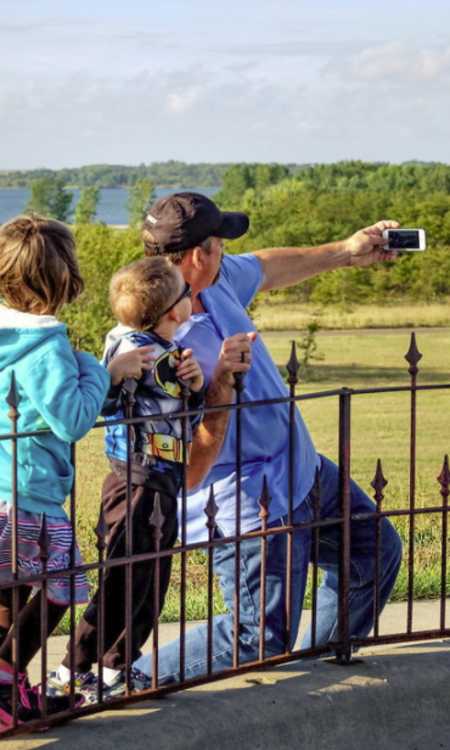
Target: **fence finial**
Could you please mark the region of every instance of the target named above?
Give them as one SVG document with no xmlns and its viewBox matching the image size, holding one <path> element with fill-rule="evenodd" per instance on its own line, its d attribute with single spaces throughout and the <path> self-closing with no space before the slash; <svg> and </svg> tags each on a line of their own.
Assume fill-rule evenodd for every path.
<svg viewBox="0 0 450 750">
<path fill-rule="evenodd" d="M 8 415 L 9 419 L 13 422 L 17 419 L 19 415 L 18 408 L 18 398 L 15 375 L 14 371 L 12 371 L 11 376 L 10 382 L 10 386 L 6 397 L 6 401 L 9 407 Z"/>
<path fill-rule="evenodd" d="M 387 486 L 388 482 L 383 475 L 381 459 L 378 459 L 374 478 L 371 483 L 371 485 L 375 491 L 374 498 L 377 504 L 380 505 L 384 497 L 383 490 Z"/>
<path fill-rule="evenodd" d="M 414 332 L 411 332 L 410 345 L 405 357 L 410 366 L 408 371 L 411 376 L 416 376 L 418 372 L 418 363 L 422 358 L 422 353 L 418 350 L 416 342 L 416 337 Z"/>
<path fill-rule="evenodd" d="M 267 478 L 265 474 L 263 477 L 262 492 L 259 501 L 260 508 L 259 517 L 261 518 L 263 526 L 266 524 L 269 516 L 269 506 L 271 501 L 271 497 L 269 493 Z"/>
<path fill-rule="evenodd" d="M 295 340 L 291 340 L 291 350 L 289 359 L 287 363 L 286 367 L 288 374 L 288 383 L 291 385 L 296 385 L 298 382 L 298 376 L 300 365 L 297 355 L 297 348 Z"/>
<path fill-rule="evenodd" d="M 162 529 L 165 519 L 161 507 L 160 492 L 155 492 L 153 510 L 149 520 L 149 524 L 154 527 L 154 538 L 157 545 L 162 537 Z"/>
<path fill-rule="evenodd" d="M 207 517 L 206 526 L 212 535 L 216 527 L 216 516 L 218 511 L 218 507 L 215 502 L 214 489 L 214 485 L 211 483 L 208 500 L 206 505 L 204 511 Z"/>
</svg>

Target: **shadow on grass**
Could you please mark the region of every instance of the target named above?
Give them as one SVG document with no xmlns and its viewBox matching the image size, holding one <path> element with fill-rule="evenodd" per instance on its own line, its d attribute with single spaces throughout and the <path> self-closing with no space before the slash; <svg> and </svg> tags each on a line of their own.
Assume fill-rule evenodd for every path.
<svg viewBox="0 0 450 750">
<path fill-rule="evenodd" d="M 357 383 L 363 387 L 369 383 L 374 386 L 389 385 L 400 385 L 409 386 L 410 378 L 407 367 L 385 367 L 378 365 L 369 366 L 356 364 L 352 365 L 340 365 L 316 364 L 304 371 L 300 370 L 300 383 L 320 383 L 341 384 L 346 386 Z M 450 383 L 450 373 L 446 371 L 428 371 L 419 369 L 418 385 Z M 285 366 L 277 366 L 284 380 L 287 376 L 287 370 Z"/>
</svg>

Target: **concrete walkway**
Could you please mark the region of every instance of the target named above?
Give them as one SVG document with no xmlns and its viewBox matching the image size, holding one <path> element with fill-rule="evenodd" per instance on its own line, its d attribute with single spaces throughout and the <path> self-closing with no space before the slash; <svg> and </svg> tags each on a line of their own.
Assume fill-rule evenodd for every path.
<svg viewBox="0 0 450 750">
<path fill-rule="evenodd" d="M 328 660 L 312 660 L 259 671 L 174 694 L 167 697 L 80 719 L 38 735 L 30 735 L 1 741 L 1 750 L 21 750 L 47 747 L 79 750 L 83 745 L 87 748 L 132 748 L 138 750 L 198 750 L 220 749 L 267 750 L 304 747 L 310 750 L 420 750 L 427 744 L 429 750 L 450 749 L 450 641 L 435 642 L 362 650 L 353 664 L 347 667 L 340 667 Z M 414 605 L 413 629 L 418 630 L 436 628 L 439 622 L 439 602 L 419 602 Z M 380 633 L 398 632 L 406 626 L 406 608 L 404 604 L 392 604 L 387 607 L 381 621 Z M 49 666 L 56 666 L 61 658 L 66 638 L 52 638 L 49 643 Z M 160 642 L 166 642 L 177 634 L 178 624 L 161 626 Z M 32 675 L 39 680 L 39 662 L 34 662 Z"/>
</svg>

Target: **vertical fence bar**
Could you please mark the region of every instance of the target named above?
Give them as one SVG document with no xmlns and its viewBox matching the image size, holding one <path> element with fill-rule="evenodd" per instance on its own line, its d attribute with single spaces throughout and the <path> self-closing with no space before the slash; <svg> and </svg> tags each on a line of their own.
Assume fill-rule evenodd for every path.
<svg viewBox="0 0 450 750">
<path fill-rule="evenodd" d="M 442 469 L 438 477 L 438 481 L 440 484 L 440 491 L 442 498 L 443 509 L 442 512 L 442 527 L 441 550 L 441 581 L 440 604 L 440 628 L 443 632 L 446 626 L 446 604 L 447 582 L 447 558 L 448 536 L 448 500 L 450 492 L 449 487 L 450 483 L 449 456 L 445 455 Z"/>
<path fill-rule="evenodd" d="M 375 525 L 375 553 L 374 600 L 374 636 L 378 638 L 379 634 L 380 602 L 380 581 L 381 563 L 380 559 L 381 549 L 381 519 L 379 515 L 382 509 L 382 501 L 384 497 L 383 491 L 388 483 L 383 474 L 381 460 L 378 458 L 374 478 L 371 483 L 371 485 L 375 491 L 374 498 L 376 505 L 376 509 L 377 515 Z"/>
<path fill-rule="evenodd" d="M 414 575 L 415 526 L 415 517 L 414 513 L 415 507 L 416 483 L 416 409 L 417 391 L 416 391 L 418 368 L 417 366 L 422 356 L 417 347 L 415 333 L 411 333 L 410 346 L 405 358 L 409 364 L 408 371 L 411 377 L 410 434 L 410 471 L 409 494 L 409 508 L 411 512 L 409 518 L 408 571 L 408 591 L 407 614 L 407 631 L 409 635 L 412 631 L 413 617 Z"/>
<path fill-rule="evenodd" d="M 19 633 L 19 599 L 18 576 L 18 458 L 17 453 L 18 447 L 16 435 L 18 431 L 18 421 L 20 414 L 18 410 L 18 398 L 14 373 L 12 371 L 9 391 L 5 400 L 9 406 L 8 417 L 11 423 L 12 443 L 12 530 L 11 569 L 13 582 L 12 599 L 12 658 L 14 671 L 13 675 L 12 698 L 12 728 L 16 728 L 18 724 L 18 667 L 20 656 Z"/>
<path fill-rule="evenodd" d="M 292 579 L 293 557 L 293 532 L 292 528 L 293 518 L 293 504 L 295 477 L 295 467 L 297 462 L 295 460 L 295 425 L 296 405 L 295 401 L 296 389 L 300 364 L 297 357 L 296 346 L 296 342 L 292 339 L 290 357 L 286 366 L 288 374 L 289 394 L 290 398 L 289 405 L 288 474 L 288 523 L 289 529 L 286 542 L 287 546 L 286 563 L 286 600 L 285 604 L 286 612 L 286 619 L 285 648 L 287 653 L 291 653 L 292 617 Z"/>
<path fill-rule="evenodd" d="M 160 599 L 160 568 L 161 560 L 160 556 L 161 546 L 161 541 L 163 534 L 162 530 L 165 519 L 161 509 L 160 493 L 155 491 L 153 510 L 148 523 L 153 527 L 153 532 L 154 546 L 156 554 L 154 561 L 154 573 L 153 602 L 154 616 L 153 631 L 152 654 L 152 688 L 156 689 L 158 685 L 158 680 L 159 662 L 158 658 L 159 654 L 159 621 Z"/>
<path fill-rule="evenodd" d="M 261 545 L 260 592 L 260 620 L 259 643 L 259 658 L 261 662 L 265 659 L 265 636 L 266 614 L 266 581 L 267 551 L 268 543 L 267 536 L 263 533 L 260 544 Z M 266 477 L 264 474 L 262 491 L 260 499 L 260 511 L 259 515 L 261 520 L 261 528 L 263 532 L 267 531 L 269 515 L 269 509 L 270 499 Z"/>
<path fill-rule="evenodd" d="M 42 517 L 41 527 L 38 539 L 39 555 L 42 572 L 44 575 L 41 585 L 41 606 L 40 619 L 41 641 L 41 704 L 42 718 L 46 718 L 47 714 L 47 658 L 48 654 L 47 649 L 48 625 L 48 582 L 47 578 L 48 548 L 48 537 L 45 513 Z"/>
<path fill-rule="evenodd" d="M 132 483 L 132 453 L 134 446 L 135 427 L 127 423 L 126 488 L 126 516 L 125 539 L 125 552 L 127 559 L 125 566 L 125 664 L 126 695 L 130 694 L 132 688 L 131 683 L 132 639 L 132 627 L 133 619 L 132 615 L 133 599 L 133 565 L 132 558 L 133 554 Z M 134 414 L 136 381 L 130 379 L 124 382 L 125 392 L 125 414 L 128 419 L 132 418 Z"/>
<path fill-rule="evenodd" d="M 103 565 L 104 564 L 106 543 L 105 539 L 106 531 L 106 526 L 102 505 L 100 508 L 99 520 L 95 532 L 97 537 L 98 563 L 98 596 L 97 619 L 97 653 L 98 669 L 97 692 L 97 699 L 100 704 L 103 700 L 103 662 L 105 647 L 105 591 L 104 583 L 105 573 Z"/>
<path fill-rule="evenodd" d="M 241 553 L 241 489 L 242 467 L 242 436 L 241 432 L 242 424 L 241 408 L 237 408 L 235 417 L 236 421 L 236 490 L 235 513 L 236 520 L 235 531 L 236 538 L 235 547 L 235 569 L 234 602 L 233 647 L 233 668 L 238 668 L 240 660 L 239 656 L 240 648 L 239 642 L 240 628 L 240 575 Z M 234 387 L 236 395 L 236 404 L 239 406 L 242 397 L 243 387 L 243 377 L 242 373 L 234 373 Z"/>
<path fill-rule="evenodd" d="M 214 496 L 214 487 L 213 483 L 210 487 L 209 497 L 205 510 L 207 518 L 206 526 L 208 530 L 208 543 L 209 541 L 207 560 L 207 632 L 207 671 L 209 677 L 212 673 L 213 633 L 214 590 L 213 565 L 213 550 L 212 543 L 216 528 L 216 515 L 218 511 Z"/>
<path fill-rule="evenodd" d="M 72 442 L 70 450 L 71 464 L 73 468 L 73 482 L 70 495 L 70 503 L 69 514 L 72 533 L 70 549 L 69 572 L 69 596 L 70 600 L 69 609 L 69 665 L 70 669 L 69 692 L 70 706 L 72 710 L 75 708 L 75 642 L 76 620 L 75 593 L 76 585 L 75 572 L 74 574 L 76 555 L 76 455 L 76 444 Z"/>
<path fill-rule="evenodd" d="M 339 574 L 338 617 L 339 645 L 336 653 L 338 662 L 344 664 L 351 662 L 351 651 L 349 621 L 349 593 L 350 571 L 350 519 L 351 509 L 350 484 L 351 421 L 351 391 L 343 387 L 339 399 L 339 481 L 341 512 L 341 542 Z"/>
<path fill-rule="evenodd" d="M 187 554 L 185 548 L 187 541 L 187 475 L 188 453 L 188 423 L 189 417 L 182 417 L 182 465 L 181 510 L 181 540 L 182 551 L 180 554 L 180 680 L 182 683 L 185 679 L 185 650 L 186 628 L 186 601 L 187 579 Z M 182 383 L 181 392 L 183 407 L 183 411 L 187 411 L 189 406 L 189 401 L 190 391 L 187 383 Z"/>
<path fill-rule="evenodd" d="M 320 530 L 318 526 L 314 526 L 312 537 L 312 593 L 311 632 L 311 647 L 316 648 L 317 632 L 317 605 L 318 583 L 318 568 L 319 552 Z M 320 471 L 316 467 L 315 478 L 312 494 L 313 510 L 313 519 L 315 524 L 318 524 L 320 520 Z"/>
</svg>

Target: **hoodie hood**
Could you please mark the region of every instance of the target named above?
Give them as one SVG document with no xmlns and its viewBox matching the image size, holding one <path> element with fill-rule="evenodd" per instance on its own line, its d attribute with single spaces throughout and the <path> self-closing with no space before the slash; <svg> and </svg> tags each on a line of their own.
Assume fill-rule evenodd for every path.
<svg viewBox="0 0 450 750">
<path fill-rule="evenodd" d="M 118 324 L 112 329 L 108 332 L 106 337 L 102 360 L 105 361 L 106 354 L 111 347 L 122 338 L 125 334 L 133 332 L 135 329 L 132 328 L 123 324 Z"/>
<path fill-rule="evenodd" d="M 56 333 L 66 333 L 66 326 L 58 321 L 53 315 L 36 315 L 19 311 L 0 305 L 0 370 L 12 365 L 26 354 L 39 346 Z"/>
</svg>

